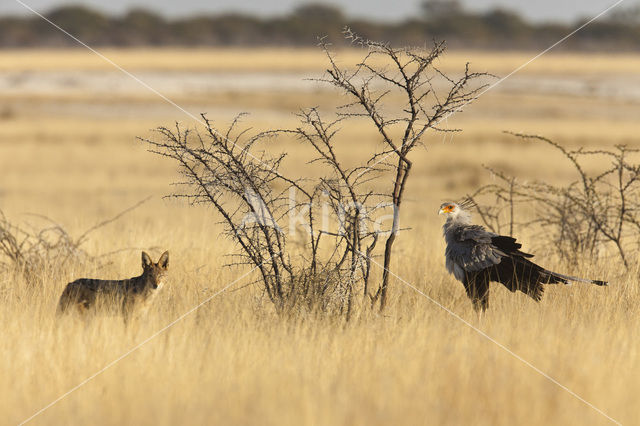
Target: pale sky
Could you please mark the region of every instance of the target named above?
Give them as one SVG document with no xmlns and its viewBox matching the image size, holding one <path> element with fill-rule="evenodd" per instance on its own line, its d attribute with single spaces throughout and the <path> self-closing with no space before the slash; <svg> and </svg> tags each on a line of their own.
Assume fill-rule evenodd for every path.
<svg viewBox="0 0 640 426">
<path fill-rule="evenodd" d="M 20 0 L 42 13 L 61 4 L 82 4 L 113 13 L 121 13 L 133 7 L 142 7 L 156 11 L 168 17 L 185 16 L 202 13 L 239 12 L 268 16 L 287 14 L 297 6 L 311 2 L 307 0 L 278 0 L 272 1 L 250 0 L 107 0 L 73 0 L 69 1 L 53 0 Z M 573 21 L 579 18 L 592 17 L 614 4 L 618 0 L 461 0 L 471 10 L 485 10 L 499 6 L 513 10 L 533 21 L 549 20 L 562 22 Z M 401 20 L 414 15 L 419 11 L 420 0 L 317 0 L 314 2 L 338 5 L 349 17 L 361 17 L 378 20 Z M 29 13 L 17 0 L 0 0 L 0 14 L 25 14 Z M 619 7 L 621 8 L 637 4 L 640 0 L 623 0 Z"/>
</svg>

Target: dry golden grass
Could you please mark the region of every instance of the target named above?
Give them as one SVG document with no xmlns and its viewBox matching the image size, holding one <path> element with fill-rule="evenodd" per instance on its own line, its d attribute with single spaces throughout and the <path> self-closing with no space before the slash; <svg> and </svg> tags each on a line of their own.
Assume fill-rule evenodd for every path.
<svg viewBox="0 0 640 426">
<path fill-rule="evenodd" d="M 242 288 L 256 276 L 252 274 L 209 302 L 34 418 L 32 424 L 424 424 L 607 424 L 611 421 L 397 279 L 393 281 L 391 304 L 383 316 L 363 310 L 348 325 L 330 318 L 277 318 L 257 286 Z M 93 117 L 81 110 L 87 101 L 112 111 L 111 100 L 87 97 L 76 116 L 55 110 L 79 101 L 45 96 L 37 100 L 0 97 L 0 102 L 16 111 L 0 120 L 0 209 L 21 224 L 37 222 L 28 212 L 50 215 L 75 234 L 152 194 L 154 198 L 121 220 L 95 233 L 85 248 L 95 256 L 125 247 L 132 249 L 107 258 L 113 262 L 100 270 L 97 264 L 78 264 L 69 269 L 44 271 L 40 282 L 30 286 L 18 275 L 0 272 L 0 411 L 6 424 L 20 423 L 248 271 L 222 267 L 234 245 L 220 237 L 221 229 L 212 210 L 162 199 L 176 179 L 174 166 L 147 153 L 134 136 L 145 136 L 152 127 L 190 120 L 176 111 L 138 118 L 124 113 Z M 564 266 L 532 235 L 519 233 L 527 248 L 535 247 L 539 263 L 568 272 L 612 280 L 609 288 L 548 286 L 540 304 L 493 285 L 490 311 L 481 319 L 473 312 L 461 285 L 445 273 L 437 207 L 444 196 L 458 197 L 490 179 L 480 164 L 503 168 L 523 179 L 543 178 L 558 183 L 574 178 L 561 159 L 542 146 L 522 143 L 501 133 L 502 129 L 542 133 L 570 145 L 609 146 L 620 142 L 637 143 L 637 103 L 613 99 L 491 92 L 448 124 L 464 129 L 451 140 L 438 133 L 428 136 L 428 149 L 416 151 L 416 165 L 402 222 L 413 229 L 399 237 L 393 272 L 619 422 L 638 422 L 637 396 L 640 392 L 639 267 L 624 273 L 616 262 Z M 125 328 L 120 318 L 97 316 L 88 321 L 54 319 L 57 298 L 67 282 L 82 275 L 124 279 L 140 272 L 139 248 L 158 256 L 163 249 L 171 250 L 170 281 L 145 320 Z M 300 71 L 315 70 L 321 65 L 315 53 L 274 51 L 236 52 L 187 51 L 157 52 L 109 51 L 124 67 L 170 69 L 179 65 L 189 69 L 291 70 L 294 62 Z M 314 99 L 315 94 L 269 93 L 256 94 L 222 94 L 197 108 L 220 108 L 211 118 L 227 120 L 237 111 L 259 109 L 250 122 L 258 127 L 294 125 L 290 107 Z M 80 51 L 0 52 L 2 69 L 105 69 L 103 64 Z M 582 65 L 614 69 L 623 76 L 640 58 L 552 56 L 532 65 L 528 72 L 589 73 Z M 377 141 L 376 133 L 357 124 L 345 126 L 341 141 L 343 154 L 350 158 Z M 471 53 L 497 74 L 528 59 L 527 53 L 489 54 Z M 290 140 L 273 147 L 292 155 L 291 172 L 304 174 L 305 151 Z M 143 105 L 151 107 L 160 103 L 148 98 Z M 318 98 L 330 102 L 328 93 L 317 93 Z"/>
</svg>

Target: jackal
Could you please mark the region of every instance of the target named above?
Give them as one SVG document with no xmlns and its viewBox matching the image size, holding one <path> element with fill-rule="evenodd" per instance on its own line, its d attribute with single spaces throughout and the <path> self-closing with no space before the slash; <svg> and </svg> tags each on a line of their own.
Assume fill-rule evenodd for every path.
<svg viewBox="0 0 640 426">
<path fill-rule="evenodd" d="M 124 314 L 126 319 L 135 311 L 146 311 L 157 292 L 163 285 L 167 274 L 169 255 L 168 251 L 163 253 L 157 263 L 153 263 L 151 258 L 146 252 L 142 252 L 142 261 L 143 273 L 139 276 L 123 280 L 103 280 L 82 278 L 67 284 L 60 298 L 58 306 L 57 313 L 61 314 L 74 306 L 81 312 L 94 308 L 99 304 L 115 308 Z"/>
</svg>

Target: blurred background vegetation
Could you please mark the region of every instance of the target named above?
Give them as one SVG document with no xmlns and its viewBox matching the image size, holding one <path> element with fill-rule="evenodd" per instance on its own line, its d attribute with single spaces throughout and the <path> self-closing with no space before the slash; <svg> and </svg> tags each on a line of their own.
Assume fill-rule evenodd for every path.
<svg viewBox="0 0 640 426">
<path fill-rule="evenodd" d="M 458 0 L 428 0 L 420 3 L 416 15 L 401 22 L 383 22 L 349 17 L 337 6 L 314 3 L 299 6 L 285 16 L 268 17 L 238 13 L 229 13 L 169 18 L 153 11 L 139 8 L 132 9 L 123 15 L 112 15 L 85 6 L 75 5 L 60 6 L 46 12 L 45 16 L 88 44 L 100 46 L 305 46 L 317 44 L 317 35 L 327 35 L 331 41 L 341 40 L 340 32 L 347 25 L 363 37 L 375 40 L 387 40 L 396 45 L 424 45 L 425 40 L 446 39 L 449 46 L 482 49 L 536 49 L 545 48 L 584 23 L 586 19 L 568 23 L 530 22 L 514 11 L 499 8 L 481 12 L 466 10 Z M 630 3 L 616 8 L 569 39 L 558 48 L 566 50 L 608 50 L 627 51 L 640 49 L 640 3 Z M 0 16 L 0 47 L 60 47 L 77 45 L 74 41 L 37 16 Z"/>
</svg>

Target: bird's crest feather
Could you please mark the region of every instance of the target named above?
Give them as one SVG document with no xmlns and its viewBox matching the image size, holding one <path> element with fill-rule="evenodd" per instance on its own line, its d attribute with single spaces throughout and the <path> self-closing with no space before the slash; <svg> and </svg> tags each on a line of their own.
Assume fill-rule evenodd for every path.
<svg viewBox="0 0 640 426">
<path fill-rule="evenodd" d="M 462 199 L 457 203 L 462 209 L 467 210 L 477 207 L 477 205 L 474 200 L 470 197 L 466 197 Z"/>
</svg>

